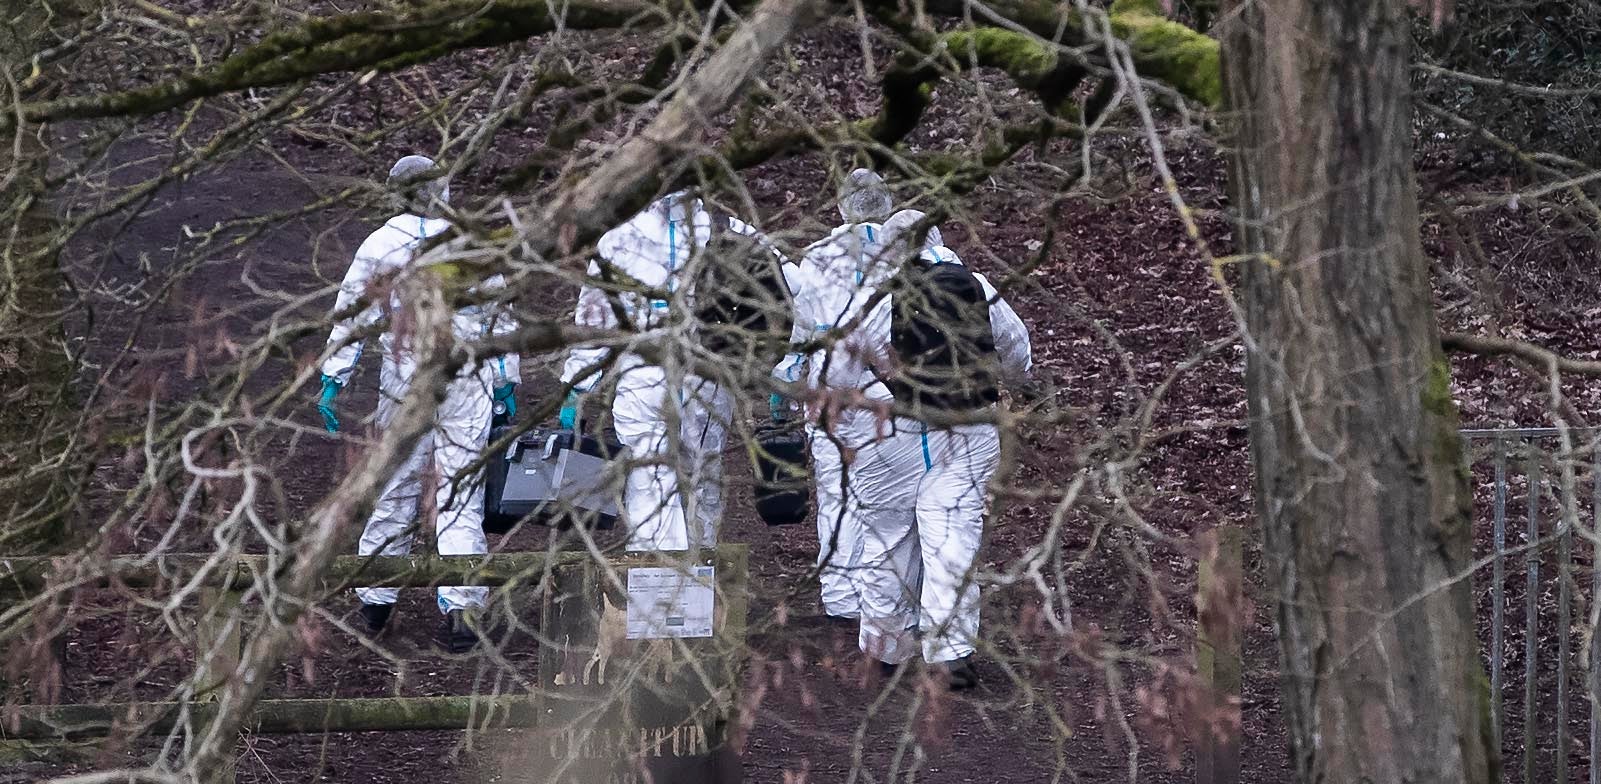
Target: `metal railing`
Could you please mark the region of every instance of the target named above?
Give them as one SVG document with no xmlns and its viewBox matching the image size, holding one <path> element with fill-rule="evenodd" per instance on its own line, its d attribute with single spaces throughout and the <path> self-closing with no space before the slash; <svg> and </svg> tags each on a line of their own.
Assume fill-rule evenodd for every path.
<svg viewBox="0 0 1601 784">
<path fill-rule="evenodd" d="M 1583 663 L 1575 662 L 1573 640 L 1575 603 L 1590 605 L 1601 592 L 1601 565 L 1593 532 L 1601 529 L 1601 448 L 1594 430 L 1544 428 L 1462 430 L 1474 469 L 1490 460 L 1490 613 L 1487 651 L 1494 736 L 1503 753 L 1509 780 L 1519 772 L 1524 784 L 1570 782 L 1569 758 L 1572 752 L 1569 728 L 1575 663 L 1582 667 L 1588 708 L 1588 782 L 1601 784 L 1601 707 L 1601 648 L 1586 613 L 1582 631 L 1590 639 Z M 1506 689 L 1509 676 L 1507 661 L 1509 588 L 1515 594 L 1516 578 L 1508 579 L 1508 560 L 1522 559 L 1522 713 L 1517 746 L 1507 745 Z M 1542 611 L 1541 599 L 1548 586 L 1542 579 L 1542 561 L 1554 552 L 1556 586 L 1555 611 L 1556 648 L 1550 669 L 1555 680 L 1554 719 L 1547 736 L 1540 707 L 1543 702 L 1541 662 L 1553 653 L 1540 642 L 1541 621 L 1552 622 Z M 1509 548 L 1509 507 L 1515 510 L 1513 490 L 1520 466 L 1522 482 L 1523 541 Z M 1585 541 L 1581 551 L 1589 557 L 1589 590 L 1581 589 L 1575 577 L 1587 566 L 1575 558 L 1574 536 L 1576 527 Z M 1583 529 L 1584 504 L 1581 487 L 1588 480 L 1590 529 Z M 1541 741 L 1549 738 L 1554 748 L 1549 765 L 1541 765 Z M 1482 511 L 1475 509 L 1475 530 L 1481 530 Z"/>
</svg>

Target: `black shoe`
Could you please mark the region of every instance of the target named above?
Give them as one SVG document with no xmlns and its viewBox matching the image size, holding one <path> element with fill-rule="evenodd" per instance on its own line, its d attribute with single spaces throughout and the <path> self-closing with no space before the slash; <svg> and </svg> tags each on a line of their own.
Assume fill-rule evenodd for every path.
<svg viewBox="0 0 1601 784">
<path fill-rule="evenodd" d="M 944 670 L 950 691 L 960 691 L 970 689 L 978 685 L 978 677 L 971 661 L 971 654 L 956 660 L 942 663 L 938 666 Z"/>
<path fill-rule="evenodd" d="M 360 615 L 365 624 L 367 631 L 374 636 L 381 633 L 386 626 L 391 616 L 394 606 L 393 604 L 370 604 L 362 603 L 360 610 Z"/>
<path fill-rule="evenodd" d="M 438 637 L 439 644 L 450 653 L 463 654 L 471 651 L 481 642 L 478 633 L 469 626 L 463 610 L 452 610 L 447 613 L 442 623 Z"/>
</svg>

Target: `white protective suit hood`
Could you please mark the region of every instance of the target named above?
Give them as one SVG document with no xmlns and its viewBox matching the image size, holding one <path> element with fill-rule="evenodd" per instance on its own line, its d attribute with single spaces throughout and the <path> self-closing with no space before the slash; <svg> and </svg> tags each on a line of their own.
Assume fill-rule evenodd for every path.
<svg viewBox="0 0 1601 784">
<path fill-rule="evenodd" d="M 876 223 L 884 220 L 893 210 L 892 199 L 888 187 L 880 175 L 868 169 L 859 168 L 852 171 L 840 188 L 838 206 L 841 217 L 848 223 Z"/>
<path fill-rule="evenodd" d="M 396 162 L 389 171 L 386 186 L 397 192 L 403 208 L 410 212 L 427 217 L 440 217 L 444 212 L 443 207 L 449 204 L 450 194 L 448 178 L 444 177 L 440 167 L 433 159 L 419 155 L 407 155 Z"/>
</svg>

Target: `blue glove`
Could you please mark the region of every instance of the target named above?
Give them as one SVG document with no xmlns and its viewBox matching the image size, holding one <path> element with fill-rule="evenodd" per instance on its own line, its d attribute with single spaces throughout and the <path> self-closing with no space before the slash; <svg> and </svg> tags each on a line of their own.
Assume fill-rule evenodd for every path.
<svg viewBox="0 0 1601 784">
<path fill-rule="evenodd" d="M 572 390 L 568 394 L 559 412 L 559 419 L 560 427 L 566 429 L 572 429 L 576 427 L 579 400 L 579 394 L 577 390 Z"/>
<path fill-rule="evenodd" d="M 516 383 L 508 382 L 495 387 L 493 391 L 493 398 L 495 402 L 504 406 L 504 414 L 508 419 L 515 416 L 517 408 L 515 398 Z"/>
<path fill-rule="evenodd" d="M 786 399 L 782 396 L 776 393 L 770 394 L 769 403 L 771 419 L 775 423 L 783 423 L 788 417 L 789 410 Z"/>
<path fill-rule="evenodd" d="M 340 424 L 334 409 L 334 401 L 342 386 L 335 378 L 327 375 L 321 375 L 322 391 L 316 408 L 323 418 L 325 429 L 332 434 L 339 431 Z"/>
</svg>

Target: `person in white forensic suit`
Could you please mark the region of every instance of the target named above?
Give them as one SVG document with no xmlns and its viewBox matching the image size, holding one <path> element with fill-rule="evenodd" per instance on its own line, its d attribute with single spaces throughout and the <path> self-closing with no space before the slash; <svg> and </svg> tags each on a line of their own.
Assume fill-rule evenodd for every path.
<svg viewBox="0 0 1601 784">
<path fill-rule="evenodd" d="M 1026 384 L 1032 365 L 1028 328 L 984 276 L 966 269 L 955 252 L 944 246 L 937 228 L 929 228 L 918 242 L 928 218 L 916 210 L 903 210 L 885 222 L 883 232 L 886 256 L 909 259 L 896 279 L 883 284 L 891 292 L 874 307 L 857 332 L 855 343 L 901 408 L 912 415 L 894 417 L 894 431 L 912 436 L 919 461 L 915 482 L 915 522 L 904 533 L 887 527 L 906 518 L 889 516 L 864 548 L 863 561 L 882 558 L 888 566 L 905 566 L 897 585 L 920 583 L 918 628 L 924 661 L 942 668 L 952 689 L 971 688 L 978 680 L 971 661 L 979 631 L 980 597 L 975 573 L 988 500 L 988 485 L 1000 462 L 1000 435 L 994 422 L 960 422 L 965 415 L 985 415 L 997 406 L 1000 384 Z M 956 293 L 908 289 L 909 272 L 923 276 L 922 280 L 952 279 L 971 288 L 957 308 L 965 305 L 970 321 L 958 325 L 954 318 L 933 329 L 921 327 L 908 311 L 942 298 L 957 299 Z M 901 654 L 879 658 L 890 669 L 915 655 L 909 638 L 883 647 Z M 919 557 L 902 561 L 906 546 L 914 547 Z M 889 547 L 880 553 L 873 548 L 879 542 Z"/>
<path fill-rule="evenodd" d="M 913 504 L 904 482 L 896 481 L 894 463 L 885 459 L 895 435 L 879 432 L 886 421 L 867 401 L 888 401 L 889 390 L 874 378 L 848 340 L 836 338 L 830 348 L 790 353 L 773 373 L 782 381 L 803 381 L 813 400 L 807 407 L 806 427 L 816 486 L 819 577 L 823 610 L 829 617 L 861 620 L 863 651 L 894 644 L 908 622 L 915 627 L 915 611 L 906 600 L 906 591 L 889 585 L 895 578 L 862 581 L 865 571 L 873 567 L 862 564 L 864 529 L 871 527 L 873 515 L 912 515 Z M 893 210 L 890 192 L 881 177 L 868 169 L 855 169 L 841 186 L 837 208 L 845 222 L 806 249 L 799 266 L 801 286 L 793 292 L 795 305 L 791 343 L 798 345 L 822 339 L 858 318 L 879 284 L 895 271 L 891 260 L 881 255 L 882 222 Z M 882 635 L 880 629 L 894 626 L 895 635 Z M 890 530 L 907 526 L 888 524 Z"/>
<path fill-rule="evenodd" d="M 383 349 L 376 420 L 378 430 L 386 429 L 408 391 L 418 365 L 406 337 L 395 325 L 404 322 L 401 277 L 435 257 L 444 262 L 444 250 L 423 252 L 425 244 L 451 227 L 443 215 L 450 189 L 439 166 L 424 156 L 405 156 L 392 167 L 387 184 L 404 198 L 408 211 L 390 219 L 361 244 L 341 284 L 334 312 L 344 316 L 333 325 L 321 369 L 323 390 L 317 406 L 330 433 L 341 427 L 334 408 L 336 396 L 349 383 L 364 347 L 363 333 L 386 321 L 379 341 Z M 495 402 L 513 409 L 520 368 L 517 354 L 478 358 L 466 364 L 448 386 L 436 412 L 433 425 L 383 487 L 359 541 L 359 555 L 404 555 L 410 552 L 426 468 L 431 462 L 436 472 L 436 542 L 440 555 L 476 555 L 488 552 L 483 523 L 483 471 L 466 472 L 486 448 Z M 437 590 L 437 604 L 444 618 L 439 642 L 456 653 L 471 649 L 479 639 L 464 616 L 485 604 L 486 587 L 444 586 Z M 489 304 L 464 307 L 453 315 L 453 332 L 458 344 L 467 346 L 488 336 L 512 331 L 516 325 L 502 306 Z M 356 588 L 367 629 L 376 634 L 388 624 L 397 595 L 395 588 Z M 486 293 L 505 286 L 504 280 L 495 275 L 479 286 Z"/>
<path fill-rule="evenodd" d="M 630 464 L 624 484 L 621 517 L 628 529 L 626 548 L 635 551 L 675 551 L 714 546 L 724 506 L 722 494 L 722 456 L 734 408 L 730 392 L 716 381 L 685 370 L 671 377 L 665 368 L 625 349 L 615 358 L 616 390 L 611 412 L 618 439 L 628 448 Z M 667 336 L 694 308 L 695 293 L 686 281 L 686 269 L 713 236 L 714 228 L 752 236 L 771 247 L 750 224 L 712 212 L 690 191 L 682 191 L 666 195 L 600 238 L 573 316 L 577 325 L 607 329 L 620 328 L 619 309 L 633 330 Z M 582 396 L 596 389 L 612 349 L 606 346 L 571 349 L 561 371 L 561 380 L 572 387 L 560 411 L 561 426 L 574 428 Z M 594 283 L 608 280 L 643 290 L 609 292 Z M 682 350 L 673 340 L 694 340 L 693 333 L 674 334 L 662 345 L 669 351 Z"/>
</svg>

